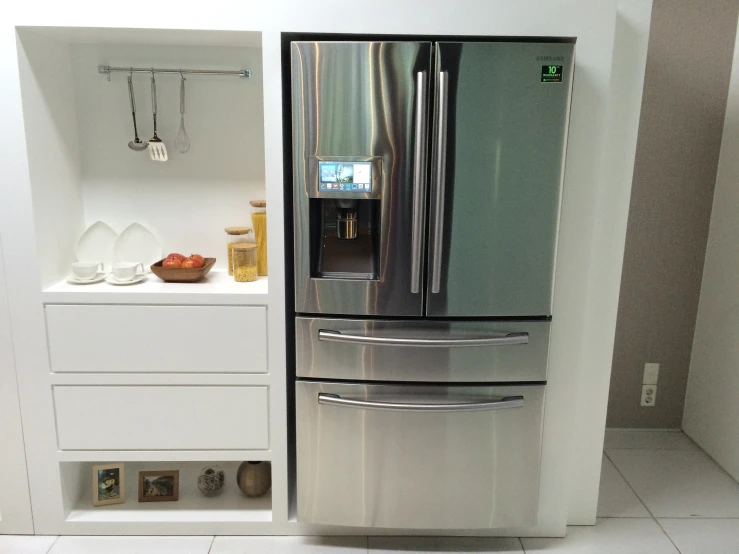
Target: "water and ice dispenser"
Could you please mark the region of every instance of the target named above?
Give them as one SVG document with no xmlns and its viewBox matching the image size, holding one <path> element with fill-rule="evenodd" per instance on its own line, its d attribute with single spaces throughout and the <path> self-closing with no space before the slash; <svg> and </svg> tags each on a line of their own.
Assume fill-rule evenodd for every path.
<svg viewBox="0 0 739 554">
<path fill-rule="evenodd" d="M 370 280 L 377 278 L 379 262 L 381 218 L 382 178 L 381 157 L 331 157 L 312 157 L 309 164 L 310 227 L 311 275 L 315 278 L 358 279 Z"/>
</svg>

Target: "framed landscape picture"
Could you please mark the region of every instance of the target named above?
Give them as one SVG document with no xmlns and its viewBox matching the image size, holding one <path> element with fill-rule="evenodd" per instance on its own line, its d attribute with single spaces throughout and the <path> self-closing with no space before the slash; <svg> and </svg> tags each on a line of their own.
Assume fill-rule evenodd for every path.
<svg viewBox="0 0 739 554">
<path fill-rule="evenodd" d="M 179 470 L 160 470 L 158 471 L 139 471 L 139 477 L 138 498 L 139 502 L 148 502 L 177 501 L 179 497 Z"/>
<path fill-rule="evenodd" d="M 92 467 L 92 502 L 94 506 L 101 506 L 124 503 L 125 497 L 124 464 L 110 464 L 108 465 L 97 465 Z"/>
</svg>

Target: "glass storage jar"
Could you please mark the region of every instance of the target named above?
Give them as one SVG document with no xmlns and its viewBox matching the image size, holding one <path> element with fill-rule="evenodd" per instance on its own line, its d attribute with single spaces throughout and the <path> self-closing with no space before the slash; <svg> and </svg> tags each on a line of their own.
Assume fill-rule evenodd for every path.
<svg viewBox="0 0 739 554">
<path fill-rule="evenodd" d="M 238 282 L 248 282 L 257 280 L 257 245 L 249 243 L 239 243 L 232 246 L 233 256 L 233 270 L 234 280 Z"/>
<path fill-rule="evenodd" d="M 233 276 L 233 246 L 237 244 L 249 242 L 248 236 L 251 231 L 250 227 L 229 227 L 225 228 L 227 243 L 227 251 L 228 255 L 227 259 L 228 267 L 228 274 Z"/>
<path fill-rule="evenodd" d="M 250 202 L 252 209 L 252 222 L 256 239 L 257 249 L 257 254 L 258 274 L 265 277 L 268 273 L 267 254 L 267 231 L 266 208 L 266 200 L 255 200 Z"/>
</svg>

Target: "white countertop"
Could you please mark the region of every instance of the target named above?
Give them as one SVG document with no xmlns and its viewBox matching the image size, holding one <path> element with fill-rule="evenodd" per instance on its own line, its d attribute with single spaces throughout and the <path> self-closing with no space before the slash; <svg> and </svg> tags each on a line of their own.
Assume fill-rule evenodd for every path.
<svg viewBox="0 0 739 554">
<path fill-rule="evenodd" d="M 256 282 L 242 283 L 237 282 L 223 270 L 213 270 L 202 281 L 195 283 L 166 283 L 150 273 L 145 281 L 136 284 L 121 286 L 111 285 L 103 281 L 99 283 L 84 285 L 69 284 L 65 279 L 43 290 L 42 299 L 44 304 L 141 304 L 238 305 L 268 305 L 268 277 L 259 277 Z"/>
</svg>

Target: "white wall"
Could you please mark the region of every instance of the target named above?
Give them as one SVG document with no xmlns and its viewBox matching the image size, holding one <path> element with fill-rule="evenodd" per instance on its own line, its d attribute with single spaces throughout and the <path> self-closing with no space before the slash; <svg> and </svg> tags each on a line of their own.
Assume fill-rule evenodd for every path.
<svg viewBox="0 0 739 554">
<path fill-rule="evenodd" d="M 164 1 L 109 12 L 98 2 L 57 3 L 33 1 L 11 5 L 13 12 L 0 23 L 0 68 L 9 79 L 0 99 L 11 109 L 0 111 L 0 145 L 8 155 L 5 186 L 0 187 L 0 233 L 7 233 L 8 285 L 16 355 L 23 408 L 30 415 L 25 426 L 31 484 L 35 513 L 47 532 L 67 531 L 57 496 L 46 502 L 59 487 L 58 465 L 54 455 L 55 438 L 53 409 L 49 391 L 54 378 L 49 372 L 38 281 L 39 267 L 34 240 L 34 223 L 18 83 L 12 80 L 17 62 L 14 25 L 63 25 L 89 27 L 133 27 L 261 31 L 263 39 L 265 169 L 266 193 L 273 215 L 282 214 L 283 200 L 282 137 L 280 31 L 334 32 L 336 20 L 343 22 L 346 33 L 397 33 L 481 35 L 577 36 L 577 75 L 574 86 L 555 291 L 550 376 L 545 420 L 539 526 L 535 529 L 507 529 L 508 534 L 563 534 L 567 517 L 567 500 L 572 489 L 597 490 L 598 480 L 593 471 L 570 478 L 574 459 L 585 451 L 591 461 L 601 449 L 602 430 L 579 436 L 575 421 L 603 418 L 615 322 L 615 312 L 630 184 L 612 178 L 601 169 L 614 151 L 620 158 L 632 145 L 628 135 L 612 143 L 604 154 L 603 140 L 609 131 L 608 109 L 616 9 L 614 0 L 564 0 L 542 4 L 539 0 L 426 2 L 423 17 L 419 17 L 418 2 L 407 0 L 380 0 L 358 17 L 356 4 L 325 1 L 307 3 L 284 0 L 265 4 L 243 4 L 216 0 L 209 2 L 207 10 L 182 10 L 180 4 Z M 285 387 L 284 290 L 281 255 L 285 230 L 278 216 L 269 220 L 270 253 L 269 345 L 272 386 L 276 391 L 270 403 L 273 442 L 273 532 L 322 532 L 287 522 L 285 398 L 279 387 Z M 628 113 L 639 108 L 639 102 L 623 105 Z M 601 376 L 583 383 L 585 373 Z"/>
<path fill-rule="evenodd" d="M 16 372 L 11 327 L 8 307 L 2 247 L 0 240 L 0 463 L 0 534 L 33 534 L 33 526 L 28 485 Z"/>
<path fill-rule="evenodd" d="M 715 191 L 689 375 L 683 423 L 684 431 L 738 481 L 739 479 L 739 369 L 739 246 L 737 242 L 739 235 L 739 138 L 739 40 L 735 48 Z"/>
<path fill-rule="evenodd" d="M 20 78 L 24 89 L 23 104 L 30 177 L 33 184 L 32 193 L 35 221 L 35 234 L 41 268 L 41 286 L 47 286 L 68 273 L 70 263 L 74 261 L 74 246 L 78 237 L 84 229 L 80 187 L 79 144 L 74 106 L 74 88 L 69 45 L 34 33 L 22 33 L 18 40 Z"/>
<path fill-rule="evenodd" d="M 652 0 L 619 0 L 614 41 L 613 68 L 608 109 L 609 134 L 606 140 L 606 149 L 609 153 L 602 166 L 603 180 L 612 184 L 600 196 L 601 213 L 609 213 L 610 220 L 600 222 L 600 236 L 593 241 L 595 248 L 607 248 L 613 256 L 612 264 L 594 267 L 587 295 L 594 297 L 588 319 L 595 322 L 601 313 L 610 314 L 617 310 L 618 296 L 608 292 L 619 289 L 626 228 L 623 217 L 628 211 L 630 192 L 633 173 L 648 45 Z M 597 332 L 595 337 L 582 337 L 586 348 L 583 353 L 584 367 L 590 367 L 581 376 L 578 401 L 577 442 L 593 446 L 578 453 L 571 466 L 572 487 L 568 523 L 574 525 L 594 524 L 599 490 L 591 485 L 599 480 L 602 457 L 603 432 L 610 381 L 610 363 L 605 371 L 603 366 L 589 365 L 598 356 L 612 356 L 614 335 Z M 593 257 L 597 259 L 598 253 L 592 252 Z"/>
</svg>

